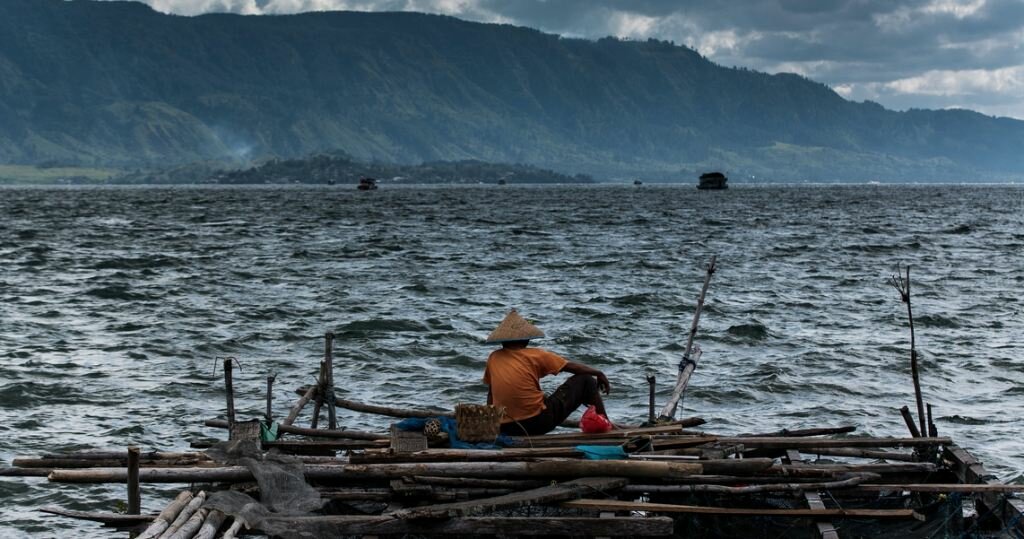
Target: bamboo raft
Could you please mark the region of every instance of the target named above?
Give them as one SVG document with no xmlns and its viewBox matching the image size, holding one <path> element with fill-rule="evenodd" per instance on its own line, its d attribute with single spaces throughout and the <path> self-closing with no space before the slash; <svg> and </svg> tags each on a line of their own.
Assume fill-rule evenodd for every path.
<svg viewBox="0 0 1024 539">
<path fill-rule="evenodd" d="M 236 421 L 231 359 L 224 360 L 226 416 L 204 421 L 206 427 L 227 431 L 227 440 L 204 451 L 171 452 L 128 450 L 58 452 L 15 458 L 0 476 L 45 477 L 51 482 L 126 484 L 127 513 L 97 513 L 45 507 L 43 513 L 93 521 L 149 539 L 209 539 L 255 533 L 276 537 L 566 535 L 600 537 L 838 537 L 892 536 L 925 537 L 952 535 L 1024 537 L 1024 500 L 1014 497 L 1024 486 L 999 483 L 970 453 L 939 433 L 920 394 L 915 351 L 911 355 L 919 422 L 907 406 L 901 409 L 909 437 L 857 437 L 854 425 L 730 435 L 706 431 L 703 418 L 674 419 L 677 404 L 702 353 L 692 340 L 714 264 L 712 258 L 675 386 L 667 404 L 656 415 L 654 379 L 651 375 L 648 422 L 595 435 L 564 431 L 530 438 L 508 438 L 503 449 L 450 448 L 452 439 L 391 428 L 377 432 L 346 429 L 338 425 L 336 407 L 390 419 L 452 417 L 451 410 L 394 408 L 357 402 L 334 395 L 333 334 L 327 333 L 317 384 L 295 389 L 298 397 L 282 421 L 273 422 L 272 376 L 267 378 L 265 425 L 276 424 L 277 439 L 261 439 L 258 420 Z M 187 486 L 157 514 L 140 513 L 142 484 L 177 483 Z M 615 460 L 591 460 L 596 448 L 613 449 Z M 893 279 L 909 309 L 909 271 L 905 282 Z M 308 428 L 294 425 L 312 403 Z M 228 500 L 247 500 L 252 504 L 228 504 Z"/>
</svg>

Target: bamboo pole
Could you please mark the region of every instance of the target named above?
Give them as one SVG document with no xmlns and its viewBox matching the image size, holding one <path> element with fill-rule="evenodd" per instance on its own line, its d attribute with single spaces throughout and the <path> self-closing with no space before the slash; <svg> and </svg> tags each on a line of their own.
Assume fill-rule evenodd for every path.
<svg viewBox="0 0 1024 539">
<path fill-rule="evenodd" d="M 199 531 L 209 512 L 209 509 L 200 507 L 196 510 L 186 522 L 172 534 L 167 539 L 189 539 L 193 538 L 194 534 Z"/>
<path fill-rule="evenodd" d="M 319 371 L 316 396 L 310 426 L 311 429 L 317 429 L 320 415 L 325 396 L 325 365 L 323 361 L 321 361 Z"/>
<path fill-rule="evenodd" d="M 641 511 L 661 513 L 717 514 L 721 515 L 742 516 L 805 517 L 876 518 L 915 519 L 924 521 L 924 517 L 909 509 L 799 509 L 734 508 L 683 505 L 656 503 L 582 499 L 561 503 L 562 507 L 577 509 L 624 511 Z"/>
<path fill-rule="evenodd" d="M 690 377 L 700 357 L 700 347 L 694 347 L 694 340 L 697 330 L 701 312 L 704 304 L 705 296 L 709 286 L 711 278 L 715 271 L 716 256 L 714 254 L 708 263 L 704 282 L 694 314 L 683 357 L 679 365 L 679 376 L 674 389 L 668 401 L 661 411 L 659 420 L 670 420 L 674 417 L 679 401 L 684 393 Z"/>
<path fill-rule="evenodd" d="M 890 284 L 900 292 L 902 302 L 906 304 L 910 331 L 911 361 L 911 369 L 919 422 L 919 432 L 924 433 L 928 432 L 919 377 L 918 358 L 915 343 L 915 336 L 911 302 L 911 287 L 910 272 L 909 265 L 906 269 L 906 275 L 905 280 L 899 273 L 899 265 L 897 268 L 897 275 L 890 277 Z"/>
<path fill-rule="evenodd" d="M 656 493 L 665 494 L 693 494 L 698 493 L 736 495 L 745 495 L 769 492 L 802 492 L 809 489 L 820 490 L 836 490 L 854 487 L 866 482 L 880 478 L 878 474 L 865 473 L 861 474 L 849 474 L 845 477 L 834 481 L 816 482 L 774 483 L 733 487 L 721 485 L 703 484 L 677 485 L 629 485 L 623 489 L 623 493 L 638 494 L 652 494 Z"/>
<path fill-rule="evenodd" d="M 928 434 L 930 437 L 934 437 L 938 436 L 937 428 L 933 420 L 933 413 L 932 404 L 928 403 L 927 406 L 927 412 Z"/>
<path fill-rule="evenodd" d="M 140 449 L 135 446 L 129 446 L 127 453 L 127 513 L 133 515 L 138 515 L 141 511 L 141 494 L 139 480 L 139 463 Z"/>
</svg>

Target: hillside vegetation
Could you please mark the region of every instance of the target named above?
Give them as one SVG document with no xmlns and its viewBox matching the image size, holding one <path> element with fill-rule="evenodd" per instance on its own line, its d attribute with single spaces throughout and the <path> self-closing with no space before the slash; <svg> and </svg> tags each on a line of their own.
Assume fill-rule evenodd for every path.
<svg viewBox="0 0 1024 539">
<path fill-rule="evenodd" d="M 283 16 L 207 15 L 196 17 L 164 16 L 139 3 L 48 0 L 4 0 L 0 8 L 0 164 L 135 168 L 213 161 L 243 163 L 253 159 L 292 158 L 340 150 L 363 162 L 410 163 L 471 160 L 527 164 L 568 174 L 587 173 L 599 178 L 692 179 L 700 172 L 716 168 L 741 181 L 752 176 L 768 180 L 998 180 L 1024 177 L 1024 122 L 963 111 L 889 111 L 874 103 L 850 103 L 823 85 L 792 74 L 772 75 L 715 65 L 690 49 L 665 42 L 567 39 L 520 27 L 471 23 L 448 17 L 421 14 L 328 12 Z"/>
</svg>

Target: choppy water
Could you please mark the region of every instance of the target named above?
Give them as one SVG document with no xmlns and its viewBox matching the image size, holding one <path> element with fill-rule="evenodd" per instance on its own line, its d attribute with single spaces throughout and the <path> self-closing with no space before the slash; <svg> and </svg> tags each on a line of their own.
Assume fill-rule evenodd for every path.
<svg viewBox="0 0 1024 539">
<path fill-rule="evenodd" d="M 608 407 L 614 419 L 641 420 L 646 414 L 646 371 L 657 373 L 662 403 L 672 382 L 709 256 L 720 257 L 697 338 L 705 353 L 680 415 L 701 415 L 710 430 L 735 433 L 852 423 L 864 434 L 905 436 L 898 408 L 912 403 L 906 309 L 886 280 L 898 263 L 909 264 L 925 400 L 935 404 L 939 434 L 953 436 L 1003 479 L 1017 479 L 1024 469 L 1021 435 L 1024 431 L 1024 315 L 1024 188 L 1017 186 L 878 186 L 738 187 L 725 192 L 700 192 L 689 186 L 457 187 L 402 187 L 362 193 L 350 188 L 5 188 L 0 196 L 0 466 L 16 456 L 60 449 L 141 447 L 168 450 L 187 450 L 189 438 L 219 434 L 200 425 L 223 410 L 222 375 L 212 373 L 218 357 L 237 356 L 243 366 L 235 377 L 236 403 L 252 417 L 262 412 L 266 374 L 279 373 L 275 395 L 279 414 L 295 399 L 291 389 L 314 380 L 325 330 L 336 332 L 337 383 L 348 398 L 399 405 L 453 404 L 486 398 L 479 376 L 489 348 L 479 342 L 512 306 L 549 332 L 545 347 L 607 371 L 614 384 Z M 90 510 L 112 510 L 124 487 L 51 485 L 40 479 L 0 479 L 0 536 L 68 529 L 97 534 L 98 526 L 42 518 L 33 509 L 49 503 Z M 144 507 L 155 510 L 176 487 L 144 485 Z M 383 429 L 386 420 L 342 412 L 344 425 Z"/>
</svg>

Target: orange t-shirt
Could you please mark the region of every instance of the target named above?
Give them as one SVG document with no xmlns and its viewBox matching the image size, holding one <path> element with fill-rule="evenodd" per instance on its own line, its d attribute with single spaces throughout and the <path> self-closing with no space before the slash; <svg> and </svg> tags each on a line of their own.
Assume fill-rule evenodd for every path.
<svg viewBox="0 0 1024 539">
<path fill-rule="evenodd" d="M 559 373 L 568 361 L 559 355 L 540 348 L 527 348 L 517 349 L 501 348 L 491 353 L 487 361 L 483 382 L 490 386 L 493 405 L 506 407 L 506 416 L 502 419 L 503 424 L 535 416 L 545 409 L 543 392 L 538 381 L 544 376 Z"/>
</svg>

